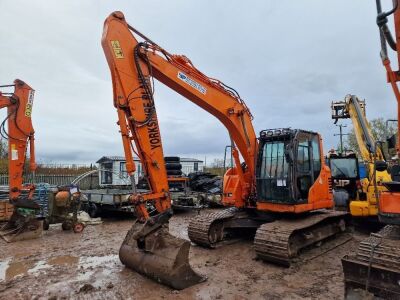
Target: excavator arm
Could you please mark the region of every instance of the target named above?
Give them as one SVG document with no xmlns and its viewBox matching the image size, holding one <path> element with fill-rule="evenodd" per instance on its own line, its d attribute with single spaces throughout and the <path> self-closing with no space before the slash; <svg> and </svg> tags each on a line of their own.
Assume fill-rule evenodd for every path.
<svg viewBox="0 0 400 300">
<path fill-rule="evenodd" d="M 400 68 L 400 47 L 397 46 L 400 44 L 400 5 L 399 0 L 393 0 L 393 8 L 386 12 L 382 10 L 381 0 L 376 0 L 377 12 L 377 24 L 379 28 L 381 47 L 380 55 L 381 57 L 382 63 L 385 68 L 387 76 L 387 80 L 390 84 L 394 93 L 397 103 L 397 119 L 400 120 L 400 91 L 397 82 L 400 81 L 400 70 L 393 71 L 388 52 L 388 45 L 397 55 L 397 64 Z M 388 25 L 388 17 L 393 14 L 395 32 L 395 36 L 392 35 Z M 397 152 L 397 157 L 400 158 L 400 134 L 397 134 L 397 144 L 396 148 Z M 400 133 L 400 122 L 398 122 L 397 132 Z"/>
<path fill-rule="evenodd" d="M 379 28 L 381 47 L 380 55 L 387 74 L 387 80 L 391 85 L 393 91 L 397 102 L 397 120 L 398 120 L 396 149 L 397 151 L 397 164 L 392 167 L 393 178 L 397 181 L 386 182 L 385 185 L 389 191 L 382 193 L 379 200 L 379 217 L 381 222 L 398 225 L 400 224 L 400 183 L 398 177 L 400 168 L 398 164 L 400 157 L 400 93 L 398 83 L 400 80 L 400 70 L 393 70 L 390 62 L 388 51 L 388 45 L 397 55 L 397 67 L 400 68 L 400 5 L 399 0 L 393 0 L 393 7 L 388 11 L 384 13 L 380 0 L 376 0 L 378 16 L 377 17 L 377 24 Z M 393 19 L 395 34 L 393 37 L 388 25 L 388 17 L 393 15 Z"/>
<path fill-rule="evenodd" d="M 381 147 L 380 148 L 372 134 L 371 128 L 366 117 L 365 108 L 365 101 L 360 100 L 354 95 L 347 95 L 343 101 L 337 101 L 332 103 L 332 117 L 335 121 L 335 123 L 340 119 L 350 118 L 352 122 L 356 138 L 360 151 L 360 153 L 364 161 L 370 161 L 379 160 L 384 161 L 385 157 Z"/>
<path fill-rule="evenodd" d="M 233 154 L 235 167 L 228 170 L 224 180 L 224 201 L 239 207 L 254 205 L 251 201 L 255 184 L 255 160 L 258 144 L 252 123 L 252 116 L 246 105 L 237 92 L 219 81 L 208 77 L 195 68 L 186 56 L 172 55 L 129 25 L 121 12 L 114 12 L 105 20 L 102 42 L 103 49 L 111 72 L 113 85 L 114 105 L 117 110 L 120 129 L 127 164 L 127 170 L 130 175 L 135 171 L 133 153 L 139 156 L 149 182 L 150 192 L 142 194 L 134 192 L 131 199 L 136 208 L 138 220 L 128 233 L 120 249 L 120 258 L 123 263 L 139 272 L 178 289 L 186 287 L 205 279 L 191 270 L 188 261 L 190 243 L 172 236 L 166 232 L 166 225 L 171 215 L 171 203 L 160 132 L 153 94 L 154 90 L 153 78 L 156 79 L 213 115 L 222 122 L 229 132 L 233 145 Z M 133 33 L 142 38 L 140 43 Z M 156 212 L 148 212 L 154 207 Z M 244 163 L 239 160 L 242 156 Z"/>
<path fill-rule="evenodd" d="M 117 109 L 127 164 L 127 170 L 130 174 L 135 170 L 130 143 L 134 139 L 138 153 L 150 182 L 151 193 L 146 195 L 145 199 L 156 200 L 156 209 L 160 213 L 170 208 L 170 203 L 165 165 L 163 158 L 162 145 L 153 96 L 152 78 L 156 79 L 218 118 L 226 127 L 234 144 L 233 155 L 235 162 L 235 168 L 229 171 L 224 183 L 227 188 L 224 193 L 225 201 L 242 208 L 245 204 L 243 199 L 249 199 L 249 195 L 254 192 L 255 155 L 257 151 L 257 140 L 252 123 L 252 115 L 244 102 L 235 90 L 228 87 L 219 81 L 208 77 L 195 68 L 189 59 L 184 56 L 170 54 L 152 41 L 139 33 L 126 22 L 121 12 L 115 12 L 109 16 L 105 22 L 102 43 L 112 75 L 114 91 L 114 104 Z M 132 32 L 137 32 L 145 41 L 140 43 L 134 36 Z M 144 208 L 140 208 L 141 217 L 147 218 Z M 243 159 L 246 167 L 242 166 L 239 154 Z"/>
<path fill-rule="evenodd" d="M 1 86 L 8 87 L 14 86 L 14 93 L 9 94 L 0 92 L 0 108 L 7 108 L 7 116 L 0 127 L 0 133 L 2 137 L 8 141 L 9 178 L 10 194 L 10 199 L 11 203 L 17 202 L 23 190 L 28 190 L 31 198 L 31 194 L 34 189 L 34 185 L 23 186 L 23 173 L 27 149 L 29 143 L 30 151 L 30 157 L 29 168 L 33 173 L 36 169 L 34 146 L 34 131 L 31 118 L 34 95 L 34 90 L 21 80 L 15 80 L 13 85 Z M 5 130 L 5 122 L 7 119 L 8 131 Z"/>
<path fill-rule="evenodd" d="M 387 170 L 387 165 L 385 156 L 380 142 L 375 140 L 372 134 L 371 128 L 366 117 L 365 108 L 365 101 L 360 100 L 354 95 L 347 95 L 343 101 L 337 101 L 332 103 L 332 117 L 336 122 L 340 119 L 345 119 L 350 118 L 353 125 L 355 135 L 362 159 L 367 164 L 368 172 L 368 178 L 362 179 L 362 194 L 358 196 L 359 200 L 352 200 L 350 204 L 350 212 L 352 216 L 361 217 L 377 216 L 378 210 L 379 194 L 387 189 L 382 183 L 391 181 L 391 177 Z"/>
<path fill-rule="evenodd" d="M 34 238 L 40 235 L 42 227 L 41 222 L 36 219 L 36 211 L 40 208 L 32 199 L 35 188 L 34 184 L 23 185 L 23 175 L 28 145 L 30 149 L 29 170 L 34 173 L 36 169 L 34 145 L 34 131 L 31 119 L 34 95 L 34 90 L 28 85 L 22 81 L 17 79 L 13 85 L 0 86 L 9 88 L 14 87 L 14 93 L 0 93 L 0 108 L 7 108 L 7 115 L 4 121 L 0 125 L 0 133 L 1 137 L 8 141 L 9 191 L 9 202 L 14 205 L 14 212 L 9 222 L 0 229 L 0 236 L 9 242 L 26 239 Z M 7 120 L 8 130 L 5 129 L 5 124 Z"/>
</svg>

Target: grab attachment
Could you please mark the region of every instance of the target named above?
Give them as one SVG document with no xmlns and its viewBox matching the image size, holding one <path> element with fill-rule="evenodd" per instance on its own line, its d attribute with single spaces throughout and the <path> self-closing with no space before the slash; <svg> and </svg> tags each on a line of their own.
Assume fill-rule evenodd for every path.
<svg viewBox="0 0 400 300">
<path fill-rule="evenodd" d="M 37 218 L 34 210 L 26 208 L 15 208 L 13 213 L 9 221 L 0 228 L 0 237 L 4 239 L 7 242 L 14 242 L 18 241 L 38 238 L 42 234 L 43 228 L 43 221 Z"/>
</svg>

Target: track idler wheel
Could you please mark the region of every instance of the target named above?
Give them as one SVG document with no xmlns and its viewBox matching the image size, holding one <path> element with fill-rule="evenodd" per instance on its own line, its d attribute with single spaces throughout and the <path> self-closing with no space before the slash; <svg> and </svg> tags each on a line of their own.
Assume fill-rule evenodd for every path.
<svg viewBox="0 0 400 300">
<path fill-rule="evenodd" d="M 218 221 L 220 220 L 213 222 L 209 230 L 208 236 L 210 243 L 211 244 L 215 244 L 223 240 L 224 236 L 224 226 L 223 221 Z"/>
<path fill-rule="evenodd" d="M 178 290 L 183 289 L 206 280 L 206 278 L 196 273 L 191 267 L 189 263 L 189 256 L 190 242 L 173 236 L 168 231 L 168 225 L 165 224 L 144 236 L 146 237 L 139 237 L 145 226 L 146 225 L 136 222 L 128 232 L 124 241 L 120 249 L 119 256 L 122 263 L 132 269 L 159 282 Z"/>
</svg>

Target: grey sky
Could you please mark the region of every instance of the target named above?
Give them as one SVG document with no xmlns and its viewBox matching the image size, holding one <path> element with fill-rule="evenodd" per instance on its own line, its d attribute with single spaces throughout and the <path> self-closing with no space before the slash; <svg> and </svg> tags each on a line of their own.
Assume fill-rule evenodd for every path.
<svg viewBox="0 0 400 300">
<path fill-rule="evenodd" d="M 324 136 L 325 151 L 337 144 L 337 138 L 332 135 L 337 131 L 330 117 L 330 101 L 342 98 L 349 92 L 367 99 L 367 114 L 369 118 L 395 118 L 396 104 L 379 57 L 379 39 L 375 18 L 375 1 L 356 0 L 250 1 L 95 1 L 38 1 L 0 0 L 0 36 L 3 44 L 0 50 L 0 84 L 11 83 L 16 77 L 24 80 L 36 90 L 33 115 L 37 141 L 37 156 L 41 162 L 93 162 L 103 155 L 122 155 L 122 146 L 116 123 L 117 116 L 112 103 L 112 89 L 109 71 L 100 43 L 104 19 L 114 10 L 123 11 L 129 23 L 172 53 L 185 54 L 203 73 L 218 79 L 235 88 L 246 101 L 255 117 L 255 130 L 288 126 L 318 131 Z M 165 153 L 204 158 L 222 157 L 224 146 L 229 143 L 228 134 L 218 121 L 196 106 L 158 83 L 155 95 Z"/>
</svg>

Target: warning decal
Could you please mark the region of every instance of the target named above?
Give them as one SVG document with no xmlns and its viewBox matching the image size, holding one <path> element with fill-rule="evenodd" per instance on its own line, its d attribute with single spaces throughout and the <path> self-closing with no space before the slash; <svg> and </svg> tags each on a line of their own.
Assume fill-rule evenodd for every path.
<svg viewBox="0 0 400 300">
<path fill-rule="evenodd" d="M 111 41 L 111 45 L 113 49 L 115 56 L 118 59 L 123 59 L 124 57 L 122 50 L 122 49 L 118 40 L 114 40 L 116 41 Z"/>
<path fill-rule="evenodd" d="M 30 118 L 32 113 L 33 102 L 34 98 L 34 90 L 30 90 L 29 92 L 28 99 L 25 109 L 25 116 Z"/>
<path fill-rule="evenodd" d="M 11 144 L 11 160 L 18 160 L 18 149 L 17 151 L 16 146 L 15 144 Z"/>
</svg>

